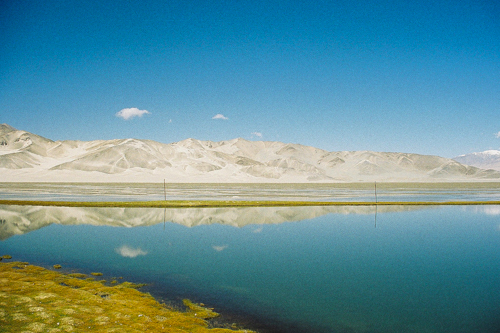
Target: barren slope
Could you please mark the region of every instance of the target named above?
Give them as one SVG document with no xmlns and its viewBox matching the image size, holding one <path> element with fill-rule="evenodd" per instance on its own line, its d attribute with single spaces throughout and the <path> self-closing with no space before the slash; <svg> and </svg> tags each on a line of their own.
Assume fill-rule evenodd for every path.
<svg viewBox="0 0 500 333">
<path fill-rule="evenodd" d="M 445 181 L 500 180 L 500 172 L 463 165 L 456 161 L 436 156 L 401 153 L 358 151 L 329 152 L 321 149 L 302 145 L 263 141 L 248 141 L 240 138 L 227 141 L 215 142 L 190 139 L 168 144 L 147 140 L 125 139 L 88 141 L 54 141 L 2 124 L 0 128 L 0 181 L 74 181 L 97 182 L 157 182 L 165 179 L 169 182 L 334 182 L 379 181 Z"/>
</svg>

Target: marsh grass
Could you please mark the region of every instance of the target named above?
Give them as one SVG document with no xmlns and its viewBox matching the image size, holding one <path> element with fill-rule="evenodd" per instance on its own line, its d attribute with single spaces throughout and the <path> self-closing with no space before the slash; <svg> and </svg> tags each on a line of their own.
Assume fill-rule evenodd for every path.
<svg viewBox="0 0 500 333">
<path fill-rule="evenodd" d="M 180 311 L 159 303 L 149 294 L 137 290 L 138 285 L 125 282 L 114 286 L 110 286 L 81 274 L 65 274 L 22 262 L 1 262 L 0 267 L 0 331 L 5 332 L 160 332 L 211 332 L 215 333 L 234 332 L 234 330 L 219 328 L 209 328 L 208 320 L 217 316 L 216 312 L 185 299 L 186 311 Z M 246 329 L 236 332 L 251 332 Z"/>
<path fill-rule="evenodd" d="M 304 206 L 385 206 L 402 205 L 417 206 L 456 205 L 500 205 L 500 201 L 402 201 L 398 201 L 374 202 L 370 201 L 346 202 L 334 201 L 336 202 L 324 201 L 239 201 L 215 200 L 181 200 L 159 201 L 136 201 L 126 202 L 122 201 L 110 202 L 76 201 L 47 201 L 25 200 L 0 200 L 0 205 L 50 206 L 73 207 L 106 207 L 129 208 L 202 208 L 243 207 L 281 207 Z"/>
</svg>

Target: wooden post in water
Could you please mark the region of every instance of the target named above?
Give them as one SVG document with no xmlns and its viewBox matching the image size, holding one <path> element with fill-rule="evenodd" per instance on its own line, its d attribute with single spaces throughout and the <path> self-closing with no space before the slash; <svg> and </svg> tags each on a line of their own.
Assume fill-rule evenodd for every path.
<svg viewBox="0 0 500 333">
<path fill-rule="evenodd" d="M 376 180 L 374 185 L 375 195 L 375 201 L 376 205 L 375 208 L 376 206 L 375 217 L 375 227 L 376 229 L 377 221 L 377 216 L 378 206 L 377 202 L 378 203 L 377 195 Z"/>
</svg>

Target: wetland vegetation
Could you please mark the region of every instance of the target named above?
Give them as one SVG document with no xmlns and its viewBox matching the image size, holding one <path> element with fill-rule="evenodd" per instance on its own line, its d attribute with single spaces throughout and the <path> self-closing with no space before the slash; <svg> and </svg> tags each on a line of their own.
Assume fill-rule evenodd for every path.
<svg viewBox="0 0 500 333">
<path fill-rule="evenodd" d="M 124 201 L 106 202 L 84 201 L 46 201 L 24 200 L 0 200 L 0 205 L 46 206 L 73 207 L 81 207 L 136 208 L 217 208 L 240 207 L 282 207 L 305 206 L 399 206 L 403 205 L 410 206 L 432 206 L 455 205 L 499 205 L 500 201 L 400 201 L 374 202 L 340 202 L 318 201 L 252 201 L 200 200 L 152 201 L 134 201 L 128 202 Z"/>
<path fill-rule="evenodd" d="M 218 316 L 213 310 L 184 299 L 185 311 L 170 307 L 155 300 L 151 295 L 137 290 L 140 285 L 125 282 L 110 286 L 103 280 L 97 280 L 81 273 L 65 274 L 22 262 L 10 262 L 2 261 L 0 265 L 0 324 L 2 332 L 97 332 L 198 332 L 202 333 L 247 332 L 252 331 L 209 327 L 209 320 Z M 94 277 L 103 275 L 91 273 Z"/>
</svg>

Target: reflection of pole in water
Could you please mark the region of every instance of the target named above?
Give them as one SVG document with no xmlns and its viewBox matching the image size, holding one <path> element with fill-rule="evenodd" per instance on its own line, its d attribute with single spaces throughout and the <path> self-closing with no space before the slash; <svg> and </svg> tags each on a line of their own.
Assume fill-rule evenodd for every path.
<svg viewBox="0 0 500 333">
<path fill-rule="evenodd" d="M 375 214 L 375 229 L 376 227 L 377 218 L 378 204 L 377 193 L 376 180 L 374 183 L 375 200 L 375 205 L 376 209 Z"/>
<path fill-rule="evenodd" d="M 164 208 L 164 229 L 165 231 L 166 217 L 166 208 Z"/>
</svg>

